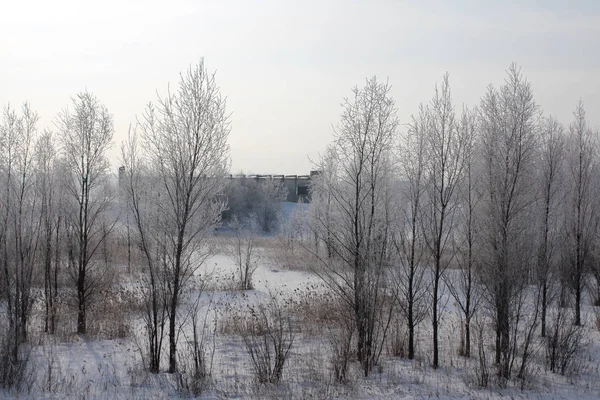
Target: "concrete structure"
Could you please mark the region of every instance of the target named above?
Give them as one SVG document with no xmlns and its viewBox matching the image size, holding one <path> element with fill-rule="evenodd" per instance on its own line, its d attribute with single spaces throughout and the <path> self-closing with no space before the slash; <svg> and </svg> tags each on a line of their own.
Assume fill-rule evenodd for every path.
<svg viewBox="0 0 600 400">
<path fill-rule="evenodd" d="M 232 174 L 228 176 L 231 179 L 254 179 L 258 181 L 268 179 L 282 181 L 287 190 L 287 196 L 286 201 L 291 202 L 296 202 L 300 201 L 305 202 L 310 202 L 309 189 L 311 179 L 319 173 L 318 171 L 311 171 L 309 175 L 248 175 L 240 174 L 234 175 Z"/>
<path fill-rule="evenodd" d="M 320 171 L 311 171 L 309 175 L 256 175 L 234 174 L 228 175 L 227 178 L 232 179 L 254 179 L 257 181 L 268 179 L 282 181 L 287 190 L 287 196 L 286 201 L 295 203 L 299 201 L 306 202 L 310 201 L 309 189 L 311 180 L 314 176 L 318 175 Z M 118 177 L 119 185 L 120 187 L 125 176 L 125 167 L 121 166 L 118 170 Z"/>
</svg>

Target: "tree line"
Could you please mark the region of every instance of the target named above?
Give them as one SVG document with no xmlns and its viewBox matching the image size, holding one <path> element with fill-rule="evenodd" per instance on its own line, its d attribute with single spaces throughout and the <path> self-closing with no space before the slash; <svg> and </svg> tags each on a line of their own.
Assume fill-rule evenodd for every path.
<svg viewBox="0 0 600 400">
<path fill-rule="evenodd" d="M 9 106 L 4 107 L 0 130 L 1 161 L 0 246 L 2 265 L 1 294 L 6 306 L 6 328 L 2 333 L 2 359 L 8 367 L 2 369 L 2 386 L 13 386 L 27 362 L 21 349 L 32 327 L 31 315 L 39 286 L 43 287 L 43 331 L 52 334 L 57 331 L 59 303 L 68 305 L 76 312 L 77 334 L 86 334 L 89 310 L 103 291 L 111 285 L 115 270 L 109 240 L 122 238 L 124 231 L 143 257 L 147 280 L 145 284 L 147 349 L 151 355 L 150 369 L 158 371 L 164 337 L 168 336 L 169 371 L 176 371 L 177 312 L 186 283 L 212 250 L 205 246 L 205 239 L 218 224 L 226 203 L 217 196 L 222 192 L 225 174 L 228 158 L 229 118 L 213 74 L 208 73 L 202 62 L 182 74 L 178 89 L 151 103 L 132 126 L 128 141 L 123 144 L 123 160 L 127 168 L 124 185 L 120 189 L 110 177 L 107 152 L 113 144 L 114 127 L 112 114 L 92 93 L 82 92 L 73 97 L 71 103 L 54 120 L 54 129 L 38 130 L 38 113 L 26 102 L 19 111 Z"/>
<path fill-rule="evenodd" d="M 342 105 L 343 111 L 332 142 L 319 160 L 321 174 L 313 186 L 309 225 L 317 240 L 315 245 L 307 246 L 315 261 L 312 268 L 336 294 L 354 321 L 344 329 L 367 376 L 379 358 L 385 338 L 398 320 L 408 331 L 407 357 L 415 358 L 415 328 L 429 319 L 432 334 L 431 366 L 439 367 L 439 328 L 445 304 L 443 293 L 449 293 L 461 316 L 462 354 L 471 357 L 473 319 L 487 319 L 493 327 L 496 371 L 501 380 L 523 376 L 532 357 L 534 339 L 557 334 L 558 324 L 549 323 L 549 307 L 573 310 L 569 317 L 561 310 L 561 324 L 583 325 L 583 309 L 588 293 L 596 305 L 600 303 L 598 208 L 600 204 L 598 129 L 589 126 L 583 102 L 575 104 L 572 120 L 565 126 L 552 116 L 544 116 L 520 67 L 513 63 L 507 71 L 504 83 L 500 87 L 488 86 L 477 107 L 454 107 L 448 73 L 434 87 L 433 97 L 428 103 L 419 105 L 406 129 L 401 129 L 390 83 L 368 78 L 364 87 L 356 87 Z"/>
<path fill-rule="evenodd" d="M 315 167 L 322 172 L 312 180 L 311 203 L 304 218 L 311 235 L 302 245 L 311 255 L 311 267 L 337 297 L 347 317 L 342 337 L 351 345 L 366 376 L 377 363 L 387 336 L 396 323 L 404 325 L 408 333 L 408 358 L 415 358 L 415 329 L 429 318 L 432 331 L 432 366 L 439 367 L 439 333 L 445 291 L 449 292 L 461 313 L 464 356 L 471 356 L 473 319 L 490 319 L 495 335 L 495 361 L 501 379 L 524 374 L 532 353 L 533 337 L 553 335 L 558 324 L 549 319 L 549 308 L 558 305 L 572 309 L 572 326 L 584 324 L 582 309 L 589 293 L 597 304 L 600 300 L 598 240 L 598 130 L 589 126 L 582 101 L 576 105 L 572 121 L 566 126 L 550 116 L 544 116 L 519 66 L 511 65 L 500 88 L 489 86 L 477 107 L 455 110 L 447 73 L 436 87 L 430 103 L 420 105 L 405 130 L 401 128 L 390 84 L 371 78 L 343 102 L 343 111 L 332 142 Z M 216 251 L 210 238 L 228 207 L 222 194 L 229 193 L 233 212 L 256 215 L 263 231 L 271 230 L 275 219 L 272 200 L 280 198 L 281 187 L 226 187 L 230 118 L 214 74 L 201 62 L 182 73 L 178 86 L 149 104 L 132 125 L 121 152 L 124 169 L 119 188 L 111 185 L 106 155 L 113 143 L 113 116 L 92 93 L 84 92 L 73 97 L 71 104 L 55 118 L 55 130 L 38 131 L 38 115 L 26 102 L 20 110 L 4 107 L 1 128 L 0 237 L 2 298 L 6 305 L 1 357 L 7 366 L 0 378 L 8 386 L 23 366 L 21 347 L 27 342 L 36 285 L 43 287 L 43 330 L 51 335 L 57 330 L 58 304 L 65 301 L 75 310 L 78 334 L 86 334 L 89 309 L 112 281 L 114 271 L 109 239 L 126 235 L 143 270 L 144 347 L 150 372 L 160 372 L 162 356 L 168 352 L 168 372 L 176 372 L 180 309 L 183 295 L 205 260 Z"/>
</svg>

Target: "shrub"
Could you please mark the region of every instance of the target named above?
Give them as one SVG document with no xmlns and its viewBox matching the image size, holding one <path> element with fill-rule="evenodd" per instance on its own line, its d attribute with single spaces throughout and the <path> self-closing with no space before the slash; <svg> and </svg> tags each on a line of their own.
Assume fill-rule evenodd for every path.
<svg viewBox="0 0 600 400">
<path fill-rule="evenodd" d="M 184 353 L 179 355 L 181 372 L 178 376 L 178 392 L 196 396 L 200 395 L 210 386 L 215 350 L 216 329 L 217 325 L 216 318 L 209 322 L 210 308 L 211 301 L 207 306 L 205 311 L 201 310 L 203 307 L 201 301 L 202 296 L 198 295 L 196 299 L 191 305 L 188 311 L 190 315 L 191 329 L 191 336 L 187 341 L 187 347 Z"/>
<path fill-rule="evenodd" d="M 578 355 L 581 351 L 585 340 L 584 330 L 583 326 L 578 326 L 572 323 L 573 319 L 572 312 L 565 309 L 559 308 L 551 318 L 547 337 L 545 339 L 546 361 L 547 367 L 553 372 L 564 375 L 570 372 L 574 366 Z"/>
<path fill-rule="evenodd" d="M 7 329 L 2 329 L 0 340 L 0 387 L 4 389 L 12 389 L 19 392 L 26 388 L 30 388 L 34 381 L 34 377 L 32 371 L 29 367 L 29 356 L 30 352 L 28 346 L 22 344 L 18 346 L 15 353 L 14 336 L 7 333 Z"/>
<path fill-rule="evenodd" d="M 475 322 L 476 338 L 478 353 L 478 359 L 475 365 L 475 373 L 477 381 L 477 385 L 482 388 L 488 387 L 489 382 L 489 376 L 490 376 L 487 362 L 487 358 L 485 346 L 485 331 L 484 325 L 482 321 L 476 320 Z"/>
<path fill-rule="evenodd" d="M 234 233 L 234 243 L 229 253 L 237 268 L 237 279 L 240 290 L 249 290 L 253 289 L 253 275 L 258 267 L 260 260 L 260 255 L 258 251 L 257 244 L 259 226 L 258 217 L 253 213 L 242 222 L 234 213 L 230 226 Z"/>
<path fill-rule="evenodd" d="M 275 384 L 279 382 L 282 376 L 283 370 L 295 338 L 291 320 L 284 307 L 272 294 L 268 303 L 249 306 L 250 316 L 244 319 L 240 331 L 247 351 L 250 356 L 252 368 L 258 383 L 270 383 Z"/>
<path fill-rule="evenodd" d="M 387 342 L 388 342 L 387 347 L 388 352 L 391 356 L 396 357 L 405 358 L 407 355 L 407 340 L 408 342 L 406 324 L 399 318 L 395 318 L 392 322 L 390 331 Z"/>
</svg>

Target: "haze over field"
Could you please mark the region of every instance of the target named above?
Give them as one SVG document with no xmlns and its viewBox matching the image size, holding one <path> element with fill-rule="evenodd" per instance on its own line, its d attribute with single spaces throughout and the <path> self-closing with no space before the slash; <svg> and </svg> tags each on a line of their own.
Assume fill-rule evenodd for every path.
<svg viewBox="0 0 600 400">
<path fill-rule="evenodd" d="M 307 174 L 313 160 L 332 138 L 332 125 L 340 119 L 340 103 L 354 85 L 362 86 L 367 76 L 389 77 L 401 124 L 407 124 L 418 103 L 429 99 L 434 84 L 448 70 L 456 106 L 477 104 L 488 83 L 501 84 L 510 61 L 517 61 L 531 80 L 535 96 L 543 111 L 569 122 L 574 105 L 581 97 L 589 111 L 600 109 L 600 3 L 596 1 L 453 2 L 355 1 L 252 2 L 240 1 L 108 1 L 92 3 L 60 0 L 5 2 L 0 13 L 0 104 L 20 105 L 25 99 L 41 114 L 40 128 L 53 127 L 56 114 L 70 103 L 70 97 L 85 89 L 93 92 L 115 117 L 115 144 L 109 156 L 115 168 L 121 141 L 126 138 L 128 127 L 155 96 L 156 90 L 164 93 L 168 82 L 175 86 L 179 72 L 204 57 L 209 70 L 217 70 L 217 82 L 228 99 L 227 110 L 232 113 L 230 137 L 232 172 Z M 588 118 L 592 127 L 600 124 L 599 116 L 591 111 Z"/>
<path fill-rule="evenodd" d="M 0 398 L 169 399 L 173 398 L 312 399 L 522 398 L 527 399 L 600 399 L 600 3 L 586 2 L 396 1 L 135 1 L 79 2 L 9 2 L 0 7 L 0 387 Z"/>
</svg>

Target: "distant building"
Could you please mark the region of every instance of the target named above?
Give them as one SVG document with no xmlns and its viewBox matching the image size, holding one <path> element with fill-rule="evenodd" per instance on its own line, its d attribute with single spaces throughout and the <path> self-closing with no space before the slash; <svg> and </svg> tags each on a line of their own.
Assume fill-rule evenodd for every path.
<svg viewBox="0 0 600 400">
<path fill-rule="evenodd" d="M 309 189 L 311 179 L 315 176 L 319 174 L 319 171 L 311 171 L 309 175 L 247 175 L 241 174 L 227 176 L 231 179 L 254 179 L 258 181 L 268 179 L 282 181 L 287 190 L 287 196 L 286 201 L 295 203 L 299 201 L 306 202 L 310 202 Z"/>
<path fill-rule="evenodd" d="M 312 178 L 319 175 L 320 171 L 310 171 L 310 175 L 259 175 L 231 174 L 226 177 L 230 179 L 254 179 L 257 181 L 268 179 L 282 181 L 287 190 L 287 194 L 286 201 L 295 203 L 299 201 L 306 202 L 310 201 L 309 187 Z M 119 186 L 121 186 L 125 177 L 125 166 L 118 167 L 118 176 Z"/>
</svg>

